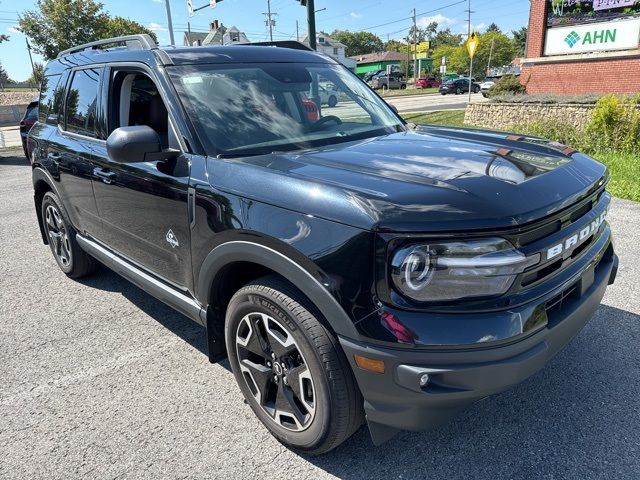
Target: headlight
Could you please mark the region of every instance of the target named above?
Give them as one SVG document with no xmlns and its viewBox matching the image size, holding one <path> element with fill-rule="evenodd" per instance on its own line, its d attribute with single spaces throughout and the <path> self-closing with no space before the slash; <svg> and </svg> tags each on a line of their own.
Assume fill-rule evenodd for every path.
<svg viewBox="0 0 640 480">
<path fill-rule="evenodd" d="M 512 285 L 517 275 L 521 273 L 529 266 L 539 262 L 539 256 L 527 257 L 502 238 L 489 238 L 477 240 L 441 242 L 413 245 L 400 249 L 392 256 L 391 275 L 396 289 L 404 296 L 419 302 L 435 302 L 456 300 L 475 297 L 498 296 L 507 292 Z"/>
</svg>

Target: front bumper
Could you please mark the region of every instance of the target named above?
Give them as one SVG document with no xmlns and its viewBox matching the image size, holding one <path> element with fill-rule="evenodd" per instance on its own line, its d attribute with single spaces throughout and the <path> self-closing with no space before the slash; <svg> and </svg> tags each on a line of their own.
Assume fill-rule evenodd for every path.
<svg viewBox="0 0 640 480">
<path fill-rule="evenodd" d="M 344 338 L 339 339 L 350 362 L 364 399 L 365 411 L 374 443 L 381 444 L 400 430 L 420 431 L 442 424 L 463 408 L 489 395 L 503 391 L 535 374 L 580 331 L 597 310 L 608 284 L 613 284 L 617 271 L 618 259 L 610 242 L 604 254 L 581 272 L 570 295 L 564 297 L 545 325 L 513 342 L 496 346 L 472 344 L 455 348 L 389 348 Z M 385 361 L 385 372 L 381 374 L 359 369 L 355 363 L 354 354 Z M 420 378 L 426 374 L 430 380 L 425 387 L 420 387 Z"/>
</svg>

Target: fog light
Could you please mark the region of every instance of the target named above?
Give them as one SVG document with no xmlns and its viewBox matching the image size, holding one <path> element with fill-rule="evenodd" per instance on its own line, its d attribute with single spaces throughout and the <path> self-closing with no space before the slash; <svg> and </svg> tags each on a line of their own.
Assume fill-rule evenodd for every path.
<svg viewBox="0 0 640 480">
<path fill-rule="evenodd" d="M 428 374 L 423 374 L 420 378 L 420 387 L 424 387 L 429 383 L 430 379 Z"/>
</svg>

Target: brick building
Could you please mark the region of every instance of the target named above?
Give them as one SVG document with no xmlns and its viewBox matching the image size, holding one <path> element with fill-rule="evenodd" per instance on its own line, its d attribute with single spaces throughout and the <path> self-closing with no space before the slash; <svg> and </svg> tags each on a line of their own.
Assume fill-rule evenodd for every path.
<svg viewBox="0 0 640 480">
<path fill-rule="evenodd" d="M 523 60 L 521 82 L 526 84 L 528 93 L 580 94 L 595 93 L 640 93 L 640 2 L 632 0 L 593 0 L 578 2 L 571 0 L 531 0 L 531 6 L 526 56 Z"/>
</svg>

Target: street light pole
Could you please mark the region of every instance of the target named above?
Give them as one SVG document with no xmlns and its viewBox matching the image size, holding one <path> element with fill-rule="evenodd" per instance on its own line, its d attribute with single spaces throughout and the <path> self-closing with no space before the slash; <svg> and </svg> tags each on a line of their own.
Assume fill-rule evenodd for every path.
<svg viewBox="0 0 640 480">
<path fill-rule="evenodd" d="M 471 55 L 470 63 L 469 80 L 468 78 L 469 83 L 468 102 L 471 102 L 472 85 L 473 57 Z M 471 37 L 471 12 L 472 14 L 471 7 L 471 0 L 468 0 L 468 39 L 472 38 Z"/>
<path fill-rule="evenodd" d="M 309 44 L 312 49 L 316 51 L 316 34 L 315 11 L 315 4 L 314 0 L 306 0 L 307 13 L 308 21 L 308 30 Z"/>
<path fill-rule="evenodd" d="M 165 3 L 167 15 L 168 27 L 170 38 L 170 44 L 175 47 L 174 34 L 173 29 L 171 12 L 170 5 L 170 0 L 165 0 Z"/>
</svg>

